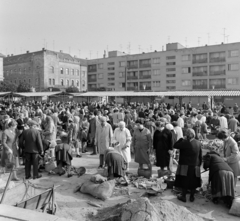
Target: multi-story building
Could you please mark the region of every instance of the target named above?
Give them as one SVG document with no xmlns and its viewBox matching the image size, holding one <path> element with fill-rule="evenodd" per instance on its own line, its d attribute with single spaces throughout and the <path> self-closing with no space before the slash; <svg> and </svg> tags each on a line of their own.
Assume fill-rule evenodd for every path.
<svg viewBox="0 0 240 221">
<path fill-rule="evenodd" d="M 3 77 L 3 59 L 5 56 L 4 55 L 0 53 L 0 82 L 2 82 L 4 78 Z"/>
<path fill-rule="evenodd" d="M 171 43 L 166 45 L 166 51 L 155 51 L 150 53 L 146 53 L 131 55 L 126 54 L 116 51 L 109 52 L 108 57 L 88 61 L 88 90 L 97 90 L 100 88 L 105 88 L 109 90 L 124 91 L 124 90 L 135 91 L 156 91 L 179 90 L 201 90 L 224 89 L 234 90 L 240 88 L 240 58 L 239 54 L 240 48 L 240 43 L 234 43 L 190 48 L 186 48 L 178 43 Z"/>
<path fill-rule="evenodd" d="M 4 71 L 4 76 L 5 80 L 12 82 L 18 85 L 22 82 L 27 82 L 34 88 L 38 91 L 42 91 L 47 88 L 57 88 L 64 89 L 70 86 L 75 86 L 81 91 L 87 91 L 87 67 L 86 60 L 80 59 L 76 57 L 73 57 L 69 54 L 61 52 L 63 51 L 58 52 L 47 50 L 43 48 L 41 51 L 33 52 L 31 53 L 27 51 L 25 54 L 15 55 L 9 55 L 3 59 Z"/>
</svg>

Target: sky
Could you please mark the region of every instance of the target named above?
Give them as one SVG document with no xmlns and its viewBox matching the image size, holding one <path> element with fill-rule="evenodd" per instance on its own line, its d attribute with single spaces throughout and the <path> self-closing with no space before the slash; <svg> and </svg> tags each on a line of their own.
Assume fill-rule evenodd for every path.
<svg viewBox="0 0 240 221">
<path fill-rule="evenodd" d="M 186 47 L 192 47 L 225 43 L 240 42 L 240 15 L 239 11 L 240 7 L 240 0 L 0 0 L 0 53 L 5 55 L 12 54 L 19 54 L 41 50 L 43 47 L 49 50 L 61 51 L 83 58 L 93 59 L 103 57 L 104 51 L 118 50 L 130 54 L 145 53 L 156 50 L 159 51 L 166 48 L 167 43 L 179 42 Z"/>
</svg>

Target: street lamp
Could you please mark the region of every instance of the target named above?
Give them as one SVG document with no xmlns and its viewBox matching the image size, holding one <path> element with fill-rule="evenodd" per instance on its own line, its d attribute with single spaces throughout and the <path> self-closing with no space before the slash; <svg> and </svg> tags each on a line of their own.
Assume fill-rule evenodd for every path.
<svg viewBox="0 0 240 221">
<path fill-rule="evenodd" d="M 144 85 L 143 83 L 143 89 L 145 92 L 146 87 L 145 83 Z"/>
</svg>

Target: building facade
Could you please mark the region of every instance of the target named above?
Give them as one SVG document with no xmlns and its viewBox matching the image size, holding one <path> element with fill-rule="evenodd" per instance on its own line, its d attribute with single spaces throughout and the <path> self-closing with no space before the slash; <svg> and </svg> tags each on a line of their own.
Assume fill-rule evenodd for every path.
<svg viewBox="0 0 240 221">
<path fill-rule="evenodd" d="M 5 80 L 9 81 L 18 85 L 22 82 L 26 82 L 37 91 L 41 91 L 52 88 L 56 88 L 65 89 L 71 86 L 75 86 L 81 91 L 87 91 L 87 67 L 86 60 L 80 59 L 76 57 L 73 57 L 69 54 L 61 52 L 63 51 L 57 52 L 44 49 L 40 51 L 29 53 L 27 50 L 26 54 L 14 55 L 8 56 L 3 59 L 3 63 L 4 75 Z"/>
<path fill-rule="evenodd" d="M 0 53 L 0 81 L 1 83 L 4 79 L 4 77 L 3 72 L 4 74 L 3 69 L 3 59 L 5 56 L 4 55 Z"/>
<path fill-rule="evenodd" d="M 116 51 L 109 52 L 108 57 L 88 61 L 88 90 L 92 91 L 104 88 L 108 90 L 125 91 L 157 91 L 180 90 L 203 90 L 222 89 L 235 90 L 240 88 L 240 58 L 239 54 L 240 48 L 240 43 L 236 43 L 224 44 L 191 48 L 185 48 L 178 43 L 172 43 L 166 45 L 166 51 L 158 51 L 133 55 L 129 55 Z"/>
</svg>

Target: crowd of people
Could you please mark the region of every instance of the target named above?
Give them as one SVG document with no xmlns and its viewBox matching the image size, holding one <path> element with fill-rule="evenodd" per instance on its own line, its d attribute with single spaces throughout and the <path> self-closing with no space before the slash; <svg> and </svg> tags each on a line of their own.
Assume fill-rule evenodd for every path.
<svg viewBox="0 0 240 221">
<path fill-rule="evenodd" d="M 162 171 L 171 170 L 170 166 L 173 159 L 177 166 L 175 187 L 181 188 L 182 192 L 177 198 L 186 203 L 186 195 L 190 190 L 190 201 L 193 202 L 196 189 L 201 186 L 201 166 L 209 170 L 209 180 L 214 201 L 216 204 L 222 196 L 229 207 L 234 197 L 234 191 L 240 171 L 240 157 L 238 143 L 240 139 L 238 105 L 227 108 L 223 105 L 216 105 L 212 110 L 205 102 L 200 106 L 193 107 L 192 103 L 184 104 L 177 104 L 173 106 L 169 104 L 156 102 L 144 104 L 134 103 L 119 104 L 113 103 L 96 102 L 88 103 L 62 102 L 55 103 L 50 101 L 48 102 L 8 103 L 2 103 L 0 115 L 0 125 L 2 145 L 1 164 L 3 170 L 10 164 L 17 166 L 20 157 L 25 165 L 25 179 L 37 179 L 41 177 L 39 164 L 40 160 L 49 149 L 54 150 L 58 168 L 66 168 L 67 177 L 71 177 L 71 162 L 74 157 L 81 158 L 83 153 L 92 151 L 91 155 L 99 155 L 99 168 L 105 168 L 110 179 L 123 177 L 127 185 L 129 181 L 126 176 L 133 153 L 135 161 L 142 170 L 146 164 L 147 169 L 151 170 L 152 164 L 150 157 L 154 155 L 156 159 L 155 165 Z M 206 156 L 202 157 L 202 141 L 208 139 L 209 134 L 222 140 L 224 144 L 223 156 L 215 151 L 210 151 Z M 13 180 L 19 180 L 14 169 Z M 31 175 L 31 165 L 34 169 Z"/>
</svg>

